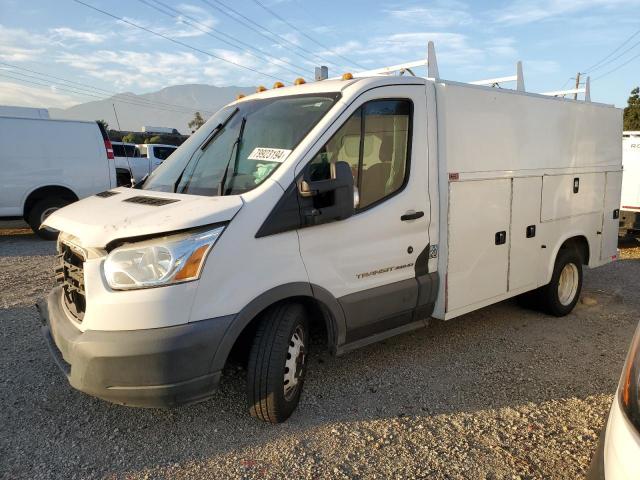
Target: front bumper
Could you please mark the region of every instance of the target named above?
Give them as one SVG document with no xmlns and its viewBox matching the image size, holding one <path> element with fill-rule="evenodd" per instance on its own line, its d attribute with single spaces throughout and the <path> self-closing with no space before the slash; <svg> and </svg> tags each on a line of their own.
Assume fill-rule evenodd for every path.
<svg viewBox="0 0 640 480">
<path fill-rule="evenodd" d="M 143 330 L 112 331 L 78 330 L 62 306 L 62 287 L 57 287 L 37 305 L 43 322 L 41 330 L 54 359 L 74 388 L 105 400 L 125 405 L 145 407 L 169 407 L 201 400 L 208 398 L 217 387 L 222 371 L 213 367 L 214 354 L 234 316 L 223 317 L 175 326 Z"/>
</svg>

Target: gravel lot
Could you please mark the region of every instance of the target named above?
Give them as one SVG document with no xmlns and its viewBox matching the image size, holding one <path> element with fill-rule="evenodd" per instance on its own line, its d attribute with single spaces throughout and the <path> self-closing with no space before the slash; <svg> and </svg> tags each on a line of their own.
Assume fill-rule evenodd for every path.
<svg viewBox="0 0 640 480">
<path fill-rule="evenodd" d="M 448 322 L 434 321 L 430 328 L 395 338 L 337 359 L 317 352 L 310 357 L 310 370 L 299 410 L 284 425 L 268 426 L 250 418 L 245 410 L 244 371 L 232 367 L 224 377 L 220 392 L 210 401 L 173 410 L 143 410 L 112 405 L 72 390 L 57 370 L 39 333 L 39 320 L 33 304 L 51 288 L 54 245 L 37 239 L 23 229 L 0 230 L 0 478 L 285 478 L 581 478 L 585 473 L 606 415 L 638 317 L 639 306 L 640 248 L 626 246 L 619 262 L 587 273 L 582 301 L 570 316 L 560 319 L 521 309 L 513 302 L 505 302 Z"/>
</svg>

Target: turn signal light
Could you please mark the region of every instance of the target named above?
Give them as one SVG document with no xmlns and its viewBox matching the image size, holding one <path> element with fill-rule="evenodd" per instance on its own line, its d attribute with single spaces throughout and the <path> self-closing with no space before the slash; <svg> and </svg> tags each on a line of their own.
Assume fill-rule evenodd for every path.
<svg viewBox="0 0 640 480">
<path fill-rule="evenodd" d="M 305 78 L 299 77 L 295 79 L 294 84 L 295 85 L 301 85 L 306 83 L 304 79 Z"/>
<path fill-rule="evenodd" d="M 179 281 L 187 279 L 196 277 L 197 275 L 204 256 L 207 253 L 210 246 L 208 245 L 203 245 L 198 248 L 193 252 L 180 271 L 175 275 L 174 280 Z"/>
<path fill-rule="evenodd" d="M 353 77 L 352 73 L 346 72 L 348 73 L 344 73 L 341 78 L 343 79 L 341 80 L 349 80 L 353 79 Z"/>
<path fill-rule="evenodd" d="M 285 87 L 284 86 L 284 84 L 282 82 L 278 81 L 276 81 L 273 86 L 274 89 L 279 88 Z"/>
<path fill-rule="evenodd" d="M 267 88 L 262 85 L 261 85 L 257 87 L 256 92 L 259 93 L 267 90 Z"/>
</svg>

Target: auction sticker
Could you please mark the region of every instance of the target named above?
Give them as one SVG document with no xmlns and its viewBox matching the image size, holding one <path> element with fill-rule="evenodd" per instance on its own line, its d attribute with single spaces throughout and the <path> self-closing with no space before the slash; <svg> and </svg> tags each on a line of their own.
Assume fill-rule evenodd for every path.
<svg viewBox="0 0 640 480">
<path fill-rule="evenodd" d="M 262 147 L 256 147 L 247 158 L 250 160 L 265 161 L 277 162 L 281 163 L 284 162 L 292 150 L 274 148 Z"/>
</svg>

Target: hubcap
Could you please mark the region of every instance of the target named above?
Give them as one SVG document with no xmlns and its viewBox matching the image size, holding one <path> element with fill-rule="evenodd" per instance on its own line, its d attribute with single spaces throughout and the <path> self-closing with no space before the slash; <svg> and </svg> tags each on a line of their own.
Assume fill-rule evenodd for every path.
<svg viewBox="0 0 640 480">
<path fill-rule="evenodd" d="M 290 339 L 287 354 L 287 358 L 285 363 L 284 376 L 284 393 L 285 399 L 290 400 L 296 393 L 299 387 L 304 368 L 305 355 L 304 340 L 304 332 L 301 326 L 297 326 Z"/>
<path fill-rule="evenodd" d="M 42 213 L 40 219 L 40 224 L 42 225 L 48 216 L 49 216 L 57 210 L 60 208 L 58 207 L 52 207 L 45 209 Z M 45 230 L 49 232 L 57 232 L 57 230 L 44 226 L 46 227 L 41 227 Z"/>
<path fill-rule="evenodd" d="M 558 285 L 558 298 L 560 303 L 565 306 L 569 305 L 574 299 L 577 292 L 579 281 L 579 275 L 577 266 L 572 263 L 567 263 L 564 267 L 560 275 Z"/>
</svg>

